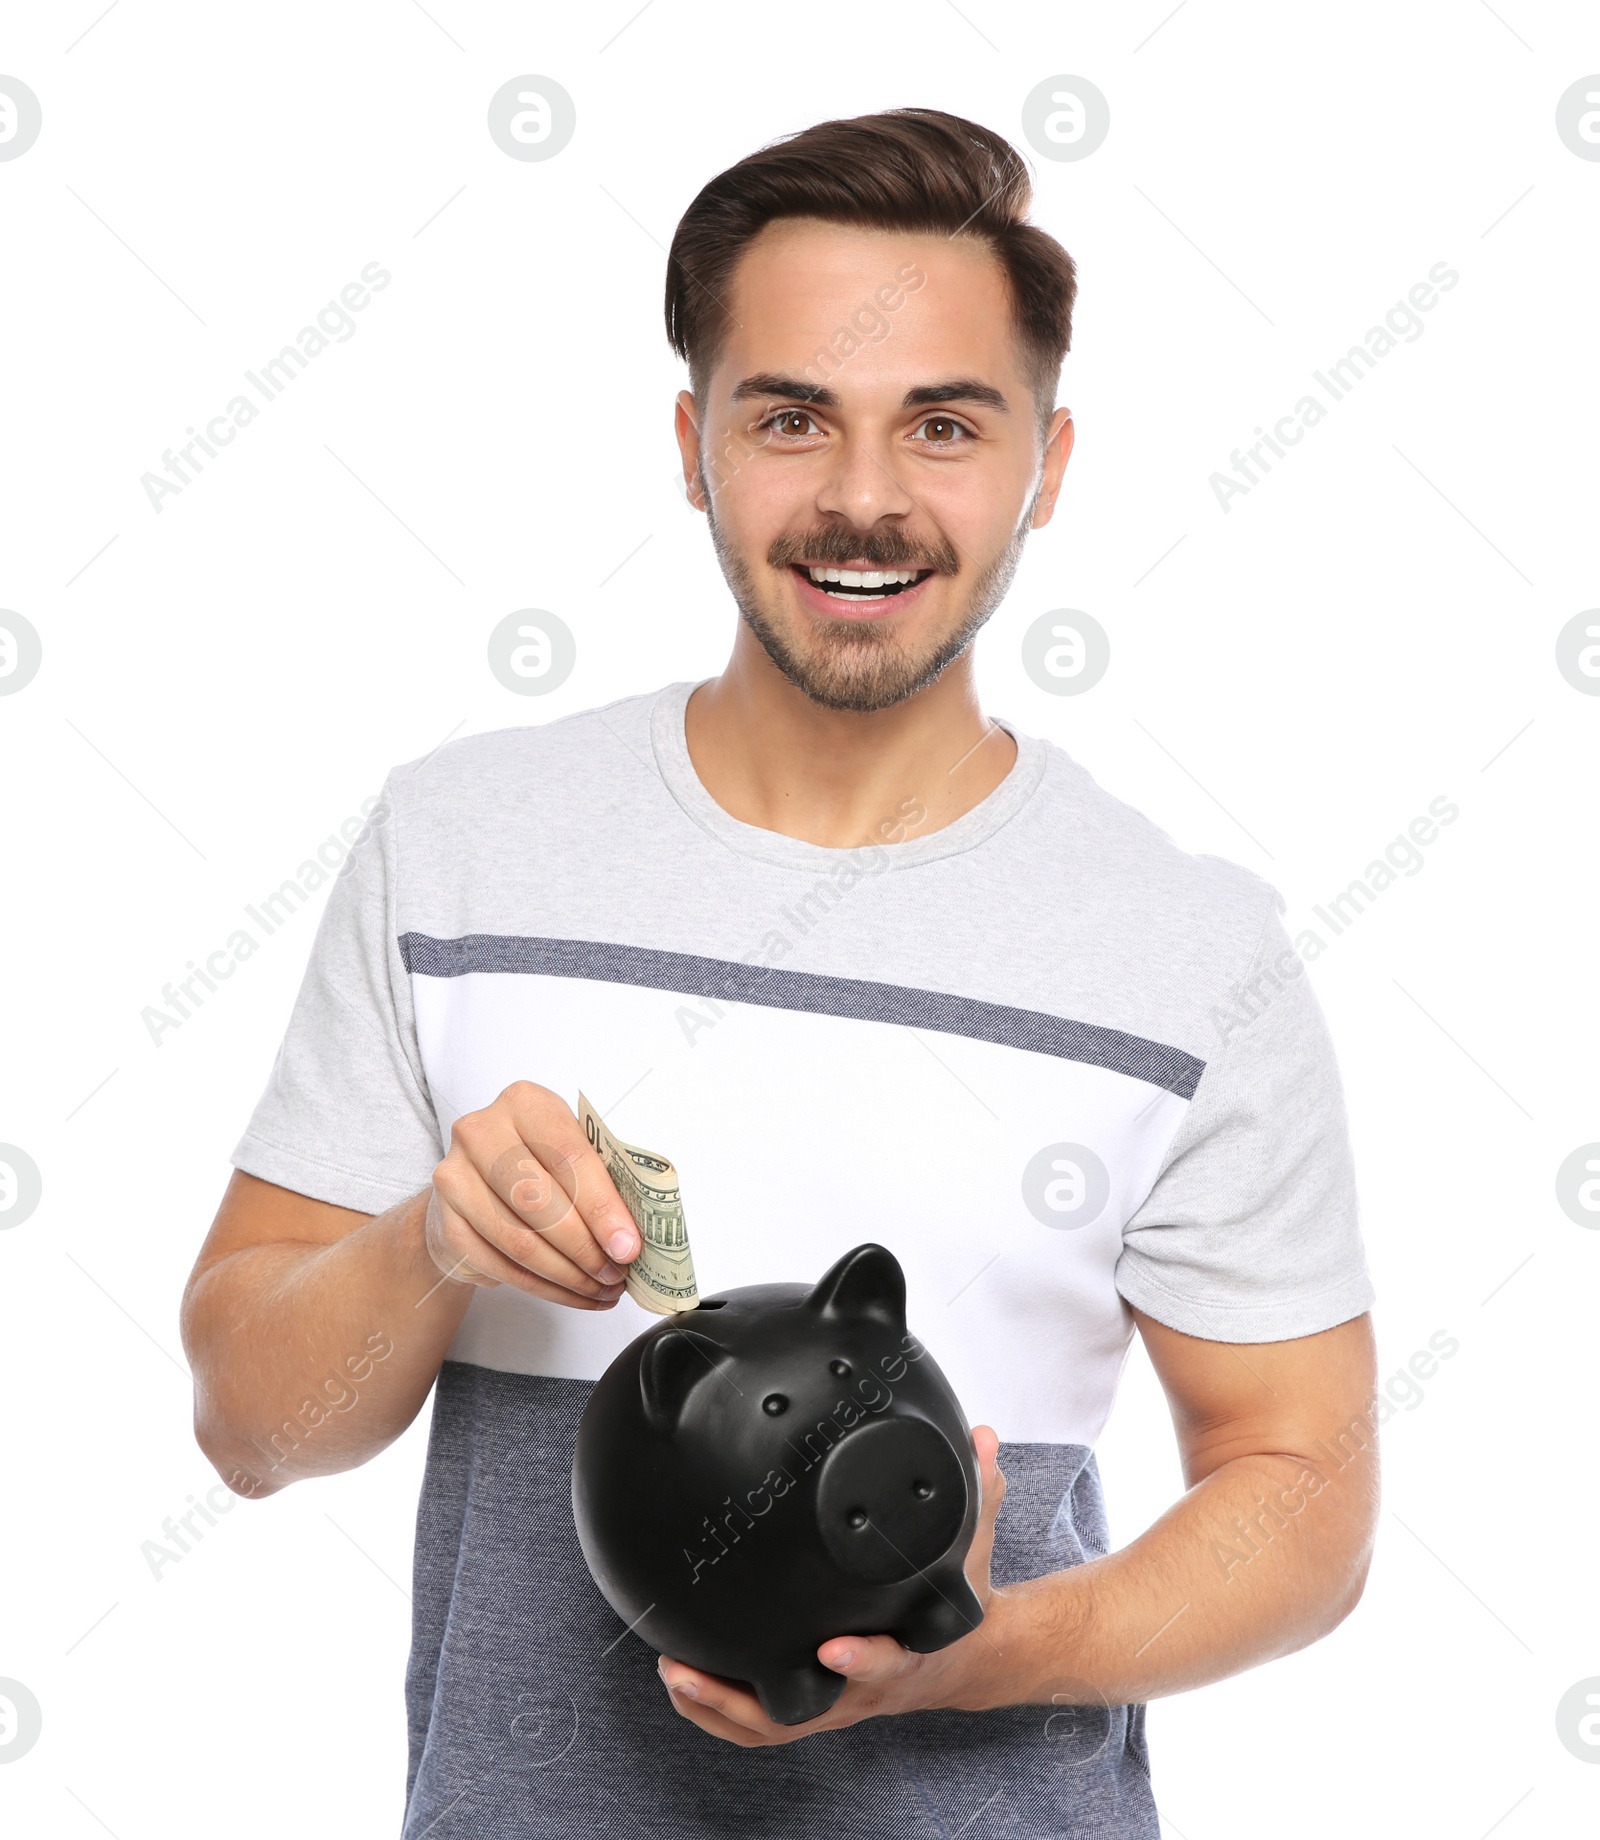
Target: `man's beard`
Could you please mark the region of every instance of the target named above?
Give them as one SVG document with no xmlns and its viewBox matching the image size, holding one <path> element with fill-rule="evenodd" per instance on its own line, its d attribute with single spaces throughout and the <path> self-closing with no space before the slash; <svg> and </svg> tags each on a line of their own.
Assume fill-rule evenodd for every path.
<svg viewBox="0 0 1600 1840">
<path fill-rule="evenodd" d="M 743 619 L 781 675 L 821 707 L 867 714 L 900 704 L 928 686 L 964 652 L 1004 598 L 1021 557 L 1031 518 L 1025 518 L 1002 553 L 974 574 L 965 610 L 955 630 L 913 649 L 887 624 L 872 618 L 838 620 L 817 628 L 803 650 L 761 610 L 753 573 L 721 532 L 702 478 L 709 526 L 718 561 Z M 930 568 L 951 579 L 968 568 L 947 541 L 918 547 L 897 533 L 867 537 L 833 527 L 822 527 L 804 537 L 777 538 L 767 554 L 768 564 L 783 569 L 798 560 L 827 564 L 858 559 L 866 565 L 887 568 Z"/>
</svg>

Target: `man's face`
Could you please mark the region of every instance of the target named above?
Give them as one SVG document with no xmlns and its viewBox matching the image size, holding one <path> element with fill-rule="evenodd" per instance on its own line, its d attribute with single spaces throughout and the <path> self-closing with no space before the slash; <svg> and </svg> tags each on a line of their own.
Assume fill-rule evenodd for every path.
<svg viewBox="0 0 1600 1840">
<path fill-rule="evenodd" d="M 1057 409 L 1041 446 L 1036 401 L 1023 372 L 1004 272 L 983 244 L 965 238 L 870 231 L 807 219 L 770 223 L 740 258 L 726 303 L 733 320 L 698 412 L 688 391 L 678 398 L 678 429 L 691 501 L 707 512 L 719 560 L 745 622 L 779 670 L 819 705 L 857 711 L 882 710 L 918 692 L 964 651 L 1006 592 L 1028 531 L 1048 521 L 1071 444 L 1071 417 Z"/>
</svg>

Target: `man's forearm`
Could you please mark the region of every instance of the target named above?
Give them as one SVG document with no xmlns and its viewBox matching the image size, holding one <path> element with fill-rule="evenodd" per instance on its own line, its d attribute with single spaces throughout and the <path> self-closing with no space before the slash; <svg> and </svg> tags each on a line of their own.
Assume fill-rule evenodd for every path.
<svg viewBox="0 0 1600 1840">
<path fill-rule="evenodd" d="M 196 1437 L 229 1486 L 242 1495 L 265 1495 L 299 1478 L 351 1468 L 388 1444 L 412 1421 L 425 1398 L 472 1295 L 472 1287 L 446 1278 L 427 1255 L 422 1232 L 427 1190 L 328 1244 L 278 1243 L 248 1247 L 219 1260 L 194 1281 L 185 1300 L 182 1329 L 196 1384 Z"/>
<path fill-rule="evenodd" d="M 1360 1598 L 1370 1554 L 1378 1488 L 1376 1441 L 1368 1420 L 1365 1447 L 1347 1425 L 1344 1442 L 1330 1442 L 1312 1457 L 1250 1455 L 1219 1466 L 1127 1548 L 1076 1567 L 997 1590 L 975 1641 L 987 1638 L 993 1651 L 993 1704 L 1137 1703 L 1204 1685 L 1306 1645 L 1335 1627 Z"/>
</svg>

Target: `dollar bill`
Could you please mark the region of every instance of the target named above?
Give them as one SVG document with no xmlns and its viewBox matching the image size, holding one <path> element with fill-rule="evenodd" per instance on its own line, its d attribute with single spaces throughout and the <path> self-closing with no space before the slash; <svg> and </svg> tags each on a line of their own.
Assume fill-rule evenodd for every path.
<svg viewBox="0 0 1600 1840">
<path fill-rule="evenodd" d="M 698 1307 L 699 1300 L 676 1170 L 670 1160 L 614 1137 L 580 1089 L 577 1114 L 588 1141 L 599 1154 L 641 1234 L 642 1246 L 638 1255 L 626 1268 L 625 1291 L 645 1309 L 665 1316 Z"/>
</svg>

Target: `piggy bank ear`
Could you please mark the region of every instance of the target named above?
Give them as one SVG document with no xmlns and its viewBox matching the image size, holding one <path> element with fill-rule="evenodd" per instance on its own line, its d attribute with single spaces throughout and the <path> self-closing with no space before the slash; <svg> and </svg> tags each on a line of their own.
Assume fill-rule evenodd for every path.
<svg viewBox="0 0 1600 1840">
<path fill-rule="evenodd" d="M 903 1271 L 894 1255 L 882 1245 L 866 1243 L 845 1254 L 818 1281 L 805 1300 L 806 1307 L 827 1318 L 838 1320 L 868 1319 L 904 1331 L 906 1292 Z"/>
<path fill-rule="evenodd" d="M 690 1329 L 673 1327 L 655 1336 L 644 1348 L 640 1366 L 640 1389 L 646 1417 L 658 1431 L 672 1431 L 694 1383 L 728 1357 L 725 1350 L 707 1337 Z"/>
</svg>

